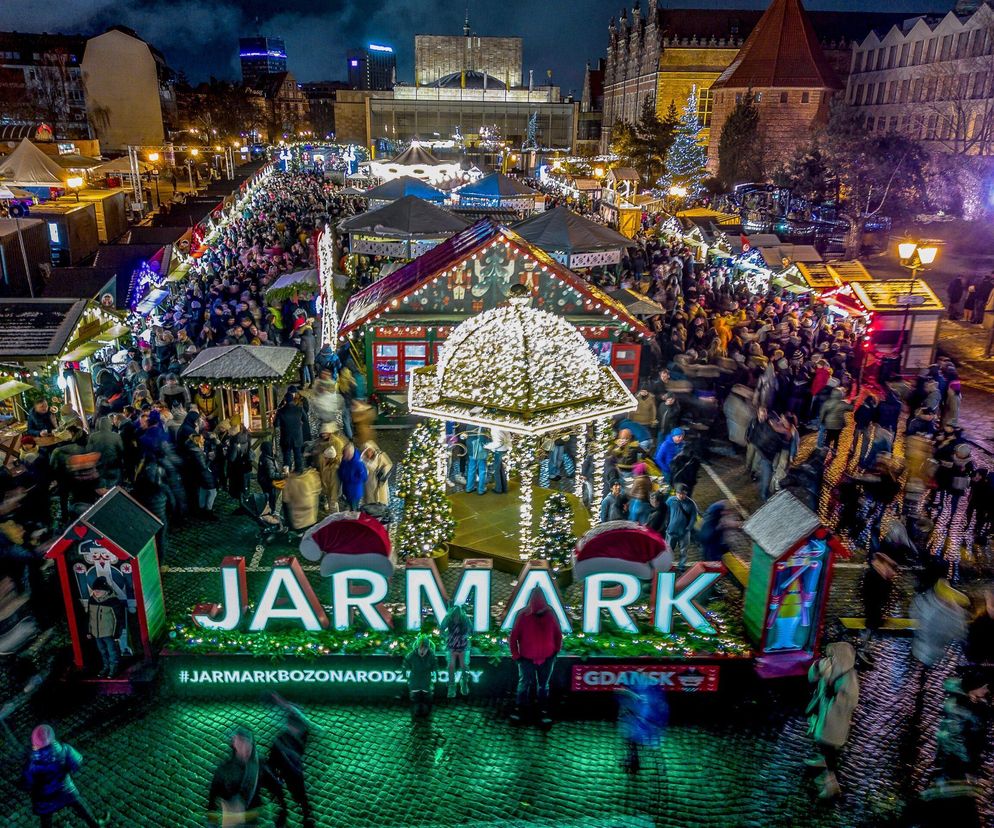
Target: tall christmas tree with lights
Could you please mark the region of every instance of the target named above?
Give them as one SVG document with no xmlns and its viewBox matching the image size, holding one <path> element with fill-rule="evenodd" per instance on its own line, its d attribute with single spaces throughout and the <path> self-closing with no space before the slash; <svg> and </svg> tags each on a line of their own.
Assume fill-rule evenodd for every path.
<svg viewBox="0 0 994 828">
<path fill-rule="evenodd" d="M 572 555 L 576 542 L 576 537 L 573 533 L 573 524 L 574 516 L 569 501 L 562 492 L 554 492 L 545 502 L 541 516 L 538 537 L 535 544 L 535 550 L 538 558 L 549 561 L 554 572 L 569 566 L 572 559 Z"/>
<path fill-rule="evenodd" d="M 437 456 L 441 439 L 442 424 L 436 420 L 418 424 L 412 433 L 403 462 L 403 474 L 398 489 L 398 495 L 403 501 L 402 517 L 395 539 L 395 549 L 400 560 L 415 557 L 427 557 L 453 538 L 455 526 L 451 504 L 445 490 L 445 486 L 438 473 Z"/>
<path fill-rule="evenodd" d="M 705 174 L 707 157 L 706 150 L 698 140 L 701 127 L 698 117 L 698 108 L 696 88 L 692 88 L 679 120 L 673 142 L 666 156 L 666 173 L 664 178 L 668 186 L 685 188 L 690 195 L 696 193 Z"/>
</svg>

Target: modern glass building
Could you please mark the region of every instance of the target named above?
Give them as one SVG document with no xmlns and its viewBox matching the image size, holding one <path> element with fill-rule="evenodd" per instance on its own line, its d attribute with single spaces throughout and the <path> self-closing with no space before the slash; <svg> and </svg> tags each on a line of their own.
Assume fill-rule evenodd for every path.
<svg viewBox="0 0 994 828">
<path fill-rule="evenodd" d="M 287 58 L 283 38 L 258 36 L 239 39 L 241 68 L 243 82 L 248 86 L 260 90 L 269 76 L 287 72 Z"/>
<path fill-rule="evenodd" d="M 364 49 L 350 50 L 347 56 L 349 85 L 352 89 L 369 90 L 387 90 L 392 88 L 395 82 L 396 68 L 396 56 L 392 47 L 384 45 L 371 43 Z"/>
</svg>

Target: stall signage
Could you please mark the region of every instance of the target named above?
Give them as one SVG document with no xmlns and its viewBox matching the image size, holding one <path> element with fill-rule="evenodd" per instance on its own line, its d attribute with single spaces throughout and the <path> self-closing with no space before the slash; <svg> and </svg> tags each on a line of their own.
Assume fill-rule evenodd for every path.
<svg viewBox="0 0 994 828">
<path fill-rule="evenodd" d="M 389 580 L 382 572 L 361 568 L 344 569 L 331 574 L 331 610 L 327 614 L 296 558 L 278 558 L 250 613 L 244 558 L 226 558 L 220 567 L 222 604 L 199 604 L 193 611 L 193 622 L 204 629 L 235 630 L 243 625 L 243 614 L 248 615 L 248 632 L 264 632 L 272 621 L 292 622 L 311 632 L 328 628 L 347 629 L 359 618 L 372 630 L 386 632 L 396 623 L 383 606 L 389 591 Z M 466 605 L 475 632 L 489 632 L 491 624 L 492 594 L 492 569 L 463 569 L 450 599 L 434 569 L 409 567 L 403 570 L 405 613 L 397 622 L 410 631 L 420 630 L 427 615 L 441 623 L 451 603 Z M 708 633 L 715 632 L 698 602 L 723 572 L 697 564 L 678 578 L 674 572 L 658 572 L 652 584 L 650 602 L 653 628 L 659 633 L 671 634 L 676 615 L 694 629 Z M 630 610 L 641 598 L 642 584 L 633 574 L 618 572 L 600 572 L 585 578 L 580 613 L 582 631 L 587 634 L 599 634 L 605 616 L 620 630 L 634 634 L 639 631 Z M 521 571 L 515 589 L 499 622 L 502 631 L 510 631 L 518 614 L 527 607 L 534 592 L 542 594 L 565 634 L 574 631 L 551 571 L 528 562 Z"/>
<path fill-rule="evenodd" d="M 181 684 L 222 685 L 360 685 L 406 684 L 408 674 L 403 668 L 391 669 L 276 669 L 191 669 L 184 667 L 175 672 L 175 680 Z M 479 684 L 483 670 L 464 670 L 470 684 Z M 448 670 L 438 670 L 436 674 L 440 683 L 449 684 Z"/>
<path fill-rule="evenodd" d="M 715 665 L 701 665 L 643 664 L 575 664 L 572 669 L 572 691 L 577 692 L 604 692 L 618 690 L 639 682 L 660 687 L 669 692 L 712 692 L 718 690 L 719 667 Z"/>
</svg>

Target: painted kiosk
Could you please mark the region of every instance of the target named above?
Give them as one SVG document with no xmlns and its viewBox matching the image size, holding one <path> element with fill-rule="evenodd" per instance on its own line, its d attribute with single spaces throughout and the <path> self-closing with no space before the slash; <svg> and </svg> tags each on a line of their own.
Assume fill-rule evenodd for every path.
<svg viewBox="0 0 994 828">
<path fill-rule="evenodd" d="M 756 647 L 756 669 L 760 676 L 767 678 L 804 674 L 814 659 L 820 638 L 823 618 L 831 581 L 832 565 L 835 556 L 848 557 L 848 553 L 836 537 L 823 526 L 818 516 L 790 492 L 783 489 L 772 497 L 744 524 L 743 530 L 753 542 L 752 562 L 747 565 L 730 552 L 724 558 L 729 570 L 745 587 L 743 618 L 746 631 Z"/>
<path fill-rule="evenodd" d="M 77 519 L 46 553 L 46 557 L 55 561 L 69 628 L 74 668 L 82 673 L 83 682 L 100 684 L 106 692 L 128 692 L 131 683 L 144 677 L 147 665 L 155 657 L 158 644 L 166 630 L 166 617 L 157 550 L 157 538 L 162 526 L 160 521 L 120 487 L 114 487 Z M 124 622 L 116 639 L 123 669 L 116 677 L 92 678 L 102 662 L 91 635 L 91 594 L 96 581 L 103 578 L 113 594 L 124 606 Z"/>
</svg>

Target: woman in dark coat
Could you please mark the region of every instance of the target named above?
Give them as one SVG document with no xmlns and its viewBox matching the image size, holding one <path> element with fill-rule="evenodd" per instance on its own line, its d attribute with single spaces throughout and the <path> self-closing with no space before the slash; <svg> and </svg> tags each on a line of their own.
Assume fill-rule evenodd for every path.
<svg viewBox="0 0 994 828">
<path fill-rule="evenodd" d="M 257 467 L 257 480 L 262 491 L 266 496 L 271 511 L 275 512 L 278 491 L 273 482 L 287 477 L 277 465 L 274 455 L 272 443 L 266 440 L 260 447 L 260 454 Z"/>
<path fill-rule="evenodd" d="M 22 786 L 31 796 L 33 813 L 39 817 L 42 828 L 53 825 L 53 815 L 66 808 L 71 808 L 85 824 L 92 827 L 106 825 L 106 819 L 97 820 L 81 796 L 71 776 L 81 767 L 82 755 L 72 747 L 57 741 L 53 729 L 48 725 L 39 725 L 31 733 L 32 750 L 22 775 Z"/>
</svg>

